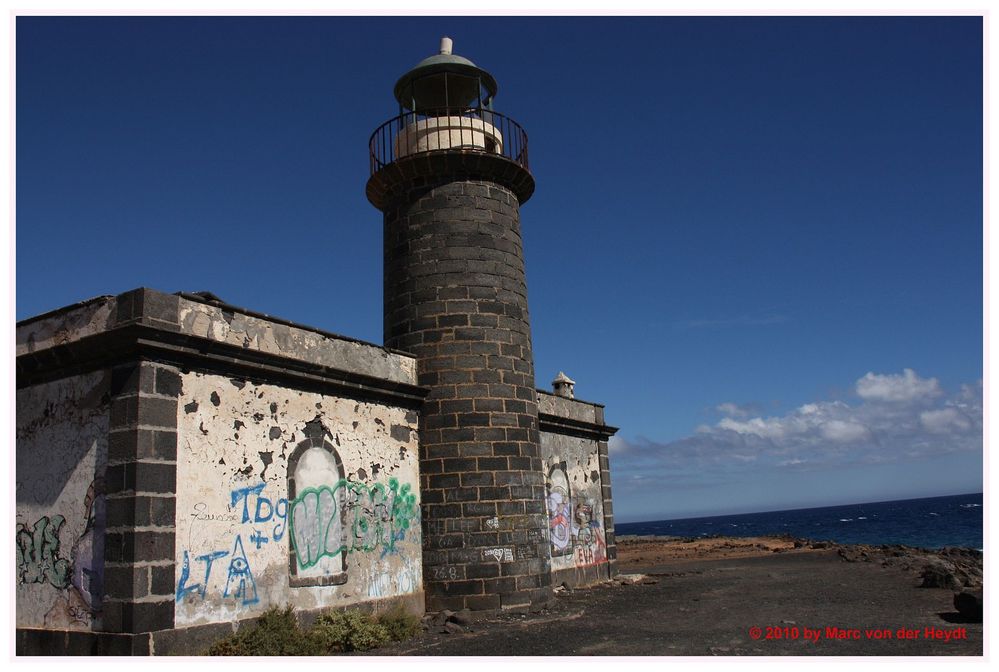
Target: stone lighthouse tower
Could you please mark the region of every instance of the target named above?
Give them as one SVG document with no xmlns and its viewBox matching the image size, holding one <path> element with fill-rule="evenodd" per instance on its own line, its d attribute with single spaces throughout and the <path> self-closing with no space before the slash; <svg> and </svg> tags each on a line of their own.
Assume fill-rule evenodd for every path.
<svg viewBox="0 0 999 672">
<path fill-rule="evenodd" d="M 452 53 L 452 40 L 443 38 L 439 54 L 426 58 L 400 78 L 393 89 L 400 114 L 379 127 L 370 138 L 371 174 L 366 190 L 369 201 L 384 213 L 384 344 L 417 355 L 419 383 L 431 389 L 420 418 L 420 457 L 425 587 L 428 610 L 461 609 L 488 610 L 540 605 L 551 599 L 551 550 L 545 506 L 545 479 L 539 445 L 538 409 L 520 223 L 520 206 L 531 197 L 535 184 L 528 165 L 527 135 L 515 121 L 493 110 L 497 80 L 469 60 Z"/>
</svg>

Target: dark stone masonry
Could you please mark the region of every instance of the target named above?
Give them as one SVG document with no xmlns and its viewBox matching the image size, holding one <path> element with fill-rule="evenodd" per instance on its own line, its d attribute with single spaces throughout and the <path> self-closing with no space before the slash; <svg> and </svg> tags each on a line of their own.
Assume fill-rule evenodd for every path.
<svg viewBox="0 0 999 672">
<path fill-rule="evenodd" d="M 417 188 L 385 211 L 385 345 L 413 353 L 418 359 L 418 383 L 431 389 L 422 410 L 420 438 L 424 536 L 424 577 L 429 609 L 486 609 L 541 604 L 552 597 L 543 468 L 539 452 L 538 418 L 518 200 L 510 191 L 497 183 L 459 178 L 432 188 Z"/>
</svg>

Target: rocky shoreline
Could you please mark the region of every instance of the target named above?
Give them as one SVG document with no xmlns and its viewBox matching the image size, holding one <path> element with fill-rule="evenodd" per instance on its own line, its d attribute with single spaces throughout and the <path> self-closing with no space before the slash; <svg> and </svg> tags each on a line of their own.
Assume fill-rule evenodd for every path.
<svg viewBox="0 0 999 672">
<path fill-rule="evenodd" d="M 692 537 L 643 536 L 628 535 L 617 538 L 619 549 L 619 564 L 623 566 L 654 560 L 704 559 L 815 550 L 835 550 L 846 562 L 875 562 L 884 567 L 892 567 L 917 574 L 923 582 L 923 587 L 948 588 L 953 590 L 978 589 L 983 586 L 984 554 L 976 549 L 957 547 L 931 549 L 895 544 L 870 545 L 866 544 L 843 544 L 826 540 L 814 540 L 784 535 L 745 537 L 716 536 Z"/>
</svg>

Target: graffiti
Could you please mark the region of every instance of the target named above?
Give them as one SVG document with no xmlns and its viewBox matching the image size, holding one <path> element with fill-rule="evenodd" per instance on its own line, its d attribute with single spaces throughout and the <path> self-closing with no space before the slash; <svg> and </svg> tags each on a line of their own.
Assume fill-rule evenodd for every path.
<svg viewBox="0 0 999 672">
<path fill-rule="evenodd" d="M 348 502 L 348 513 L 354 538 L 352 550 L 370 551 L 381 545 L 383 549 L 383 556 L 388 552 L 394 552 L 396 542 L 404 540 L 406 532 L 414 522 L 418 522 L 418 508 L 416 504 L 416 495 L 411 493 L 409 483 L 400 486 L 397 479 L 391 477 L 387 489 L 378 484 L 369 489 L 362 484 L 352 484 L 352 491 L 356 497 L 353 502 Z"/>
<path fill-rule="evenodd" d="M 406 558 L 390 572 L 385 570 L 381 563 L 373 563 L 364 574 L 363 585 L 367 585 L 367 597 L 375 599 L 390 597 L 399 594 L 411 593 L 419 589 L 422 578 L 419 563 L 414 562 L 415 558 Z M 457 575 L 452 566 L 452 574 Z"/>
<path fill-rule="evenodd" d="M 237 522 L 237 515 L 231 512 L 221 513 L 213 513 L 208 510 L 208 505 L 202 501 L 194 505 L 193 512 L 189 514 L 192 519 L 199 522 Z"/>
<path fill-rule="evenodd" d="M 479 521 L 475 519 L 449 519 L 446 523 L 445 529 L 449 532 L 480 532 Z"/>
<path fill-rule="evenodd" d="M 516 547 L 516 556 L 518 560 L 523 560 L 537 558 L 538 556 L 536 547 L 532 545 L 522 545 Z"/>
<path fill-rule="evenodd" d="M 561 487 L 556 487 L 549 493 L 548 500 L 549 522 L 550 537 L 552 545 L 552 556 L 559 556 L 571 553 L 571 512 L 567 494 Z"/>
<path fill-rule="evenodd" d="M 197 593 L 203 598 L 205 597 L 214 561 L 229 555 L 228 551 L 217 551 L 196 557 L 194 560 L 205 563 L 205 570 L 203 583 L 186 586 L 190 576 L 190 560 L 188 550 L 184 552 L 180 580 L 179 580 L 175 598 L 178 603 L 188 594 Z"/>
<path fill-rule="evenodd" d="M 572 531 L 576 565 L 591 565 L 606 561 L 606 548 L 599 522 L 593 519 L 593 505 L 583 501 L 577 501 L 574 507 L 574 517 Z"/>
<path fill-rule="evenodd" d="M 549 520 L 548 532 L 551 545 L 553 561 L 557 558 L 564 558 L 559 567 L 591 565 L 607 561 L 606 546 L 600 523 L 600 507 L 580 492 L 573 493 L 570 487 L 567 465 L 564 461 L 551 466 L 548 473 L 546 506 Z"/>
<path fill-rule="evenodd" d="M 430 568 L 432 578 L 435 580 L 442 580 L 446 581 L 455 580 L 458 578 L 458 574 L 457 569 L 453 566 L 436 566 Z"/>
<path fill-rule="evenodd" d="M 255 485 L 231 490 L 229 513 L 210 513 L 204 503 L 197 504 L 191 518 L 200 521 L 225 522 L 235 522 L 254 525 L 248 539 L 257 551 L 265 544 L 282 539 L 287 528 L 288 501 L 283 498 L 274 503 L 262 494 L 266 484 L 262 482 Z M 184 549 L 181 567 L 181 572 L 174 600 L 178 603 L 195 594 L 205 599 L 215 562 L 226 557 L 230 558 L 222 598 L 233 598 L 245 605 L 259 603 L 256 585 L 244 547 L 242 536 L 237 533 L 231 551 L 215 550 L 193 558 L 195 562 L 203 563 L 203 578 L 201 582 L 190 584 L 192 571 L 190 553 Z M 274 521 L 273 526 L 263 525 Z"/>
<path fill-rule="evenodd" d="M 237 534 L 232 551 L 215 551 L 196 557 L 196 561 L 204 563 L 204 575 L 203 582 L 187 586 L 191 572 L 189 551 L 184 551 L 180 578 L 174 600 L 180 604 L 188 595 L 198 594 L 203 600 L 207 592 L 213 566 L 218 559 L 230 556 L 223 598 L 236 598 L 244 605 L 250 605 L 259 602 L 254 578 L 243 545 L 241 536 Z"/>
<path fill-rule="evenodd" d="M 299 567 L 304 569 L 315 566 L 323 556 L 336 556 L 343 550 L 341 522 L 337 515 L 336 497 L 332 489 L 324 486 L 320 489 L 308 488 L 298 497 L 292 506 L 291 539 L 295 549 Z"/>
<path fill-rule="evenodd" d="M 486 527 L 490 529 L 494 529 L 494 530 L 499 528 L 499 522 L 498 517 L 493 517 L 486 520 L 485 523 Z"/>
<path fill-rule="evenodd" d="M 21 584 L 38 583 L 48 583 L 58 589 L 68 588 L 71 583 L 70 571 L 71 565 L 70 560 L 60 557 L 60 543 L 59 532 L 66 520 L 62 515 L 56 515 L 51 518 L 44 516 L 39 518 L 30 529 L 25 523 L 18 523 L 16 529 L 16 546 L 18 579 Z"/>
<path fill-rule="evenodd" d="M 240 598 L 244 606 L 259 602 L 255 582 L 242 543 L 241 537 L 237 534 L 231 556 L 225 591 L 222 596 L 228 598 L 235 585 L 235 590 L 233 597 Z"/>
<path fill-rule="evenodd" d="M 455 535 L 449 536 L 440 536 L 424 539 L 424 547 L 429 548 L 432 544 L 439 548 L 453 548 L 460 547 L 463 543 L 462 537 Z"/>
<path fill-rule="evenodd" d="M 550 536 L 553 557 L 572 554 L 571 540 L 572 530 L 569 483 L 564 462 L 552 466 L 549 472 L 547 506 Z"/>
<path fill-rule="evenodd" d="M 416 499 L 409 484 L 400 485 L 396 478 L 390 478 L 387 487 L 380 484 L 369 487 L 362 483 L 340 479 L 333 487 L 306 488 L 291 505 L 290 534 L 299 568 L 306 569 L 314 566 L 324 557 L 359 551 L 372 551 L 381 546 L 384 555 L 395 551 L 396 543 L 403 540 L 407 531 L 417 523 L 419 515 Z"/>
<path fill-rule="evenodd" d="M 598 564 L 606 561 L 605 543 L 601 535 L 597 534 L 591 544 L 582 544 L 574 548 L 575 556 L 575 562 L 577 566 L 584 566 Z"/>
<path fill-rule="evenodd" d="M 53 601 L 43 600 L 50 605 L 43 618 L 45 627 L 62 628 L 79 626 L 90 627 L 101 610 L 103 583 L 104 550 L 106 510 L 102 479 L 96 478 L 91 483 L 84 498 L 84 529 L 72 543 L 68 557 L 63 557 L 66 547 L 61 538 L 68 519 L 61 515 L 42 516 L 32 525 L 17 523 L 15 536 L 17 581 L 22 584 L 39 584 L 48 585 L 58 590 Z"/>
<path fill-rule="evenodd" d="M 258 551 L 261 548 L 262 544 L 265 544 L 269 542 L 268 536 L 263 535 L 260 531 L 255 529 L 253 533 L 249 536 L 250 541 L 254 543 Z"/>
<path fill-rule="evenodd" d="M 593 542 L 594 534 L 594 529 L 599 526 L 593 519 L 592 510 L 592 506 L 583 502 L 576 502 L 574 518 L 573 533 L 576 538 L 576 543 L 585 544 L 589 544 Z"/>
<path fill-rule="evenodd" d="M 259 524 L 277 520 L 270 533 L 272 539 L 277 542 L 281 540 L 287 528 L 288 500 L 284 498 L 279 499 L 276 504 L 261 494 L 266 485 L 263 481 L 253 486 L 238 489 L 231 491 L 231 507 L 235 509 L 242 501 L 241 523 L 253 522 Z M 251 495 L 253 502 L 253 514 L 250 513 Z M 261 543 L 255 539 L 251 539 L 259 548 Z M 258 538 L 266 540 L 259 532 Z"/>
<path fill-rule="evenodd" d="M 94 614 L 89 609 L 73 605 L 69 605 L 67 608 L 67 615 L 72 622 L 83 625 L 91 625 L 94 619 Z"/>
<path fill-rule="evenodd" d="M 494 548 L 490 549 L 485 549 L 481 552 L 484 560 L 488 557 L 492 557 L 496 562 L 512 562 L 514 559 L 513 549 L 509 548 Z"/>
<path fill-rule="evenodd" d="M 104 549 L 106 518 L 106 498 L 103 492 L 103 479 L 95 479 L 91 484 L 85 497 L 86 522 L 84 531 L 71 548 L 72 566 L 72 574 L 71 583 L 91 611 L 100 611 L 103 594 Z"/>
<path fill-rule="evenodd" d="M 231 550 L 215 550 L 196 557 L 184 549 L 175 597 L 177 604 L 197 597 L 206 598 L 217 561 L 228 558 L 224 589 L 218 577 L 216 583 L 224 598 L 234 600 L 243 605 L 257 604 L 260 600 L 247 551 L 259 550 L 271 541 L 280 542 L 288 529 L 299 568 L 305 569 L 315 566 L 322 557 L 381 548 L 383 554 L 395 551 L 396 545 L 419 520 L 419 511 L 415 495 L 408 484 L 400 485 L 394 477 L 385 485 L 379 484 L 369 487 L 364 484 L 341 479 L 332 487 L 306 488 L 291 506 L 285 498 L 274 501 L 265 495 L 265 482 L 230 491 L 229 507 L 233 521 L 248 526 L 235 536 Z M 229 521 L 229 514 L 211 514 L 205 507 L 196 508 L 195 520 Z"/>
</svg>

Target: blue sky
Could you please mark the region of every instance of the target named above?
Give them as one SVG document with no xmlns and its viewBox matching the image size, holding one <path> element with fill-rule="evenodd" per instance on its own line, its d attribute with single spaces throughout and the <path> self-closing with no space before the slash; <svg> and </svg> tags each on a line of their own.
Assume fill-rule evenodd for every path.
<svg viewBox="0 0 999 672">
<path fill-rule="evenodd" d="M 490 71 L 500 82 L 495 108 L 521 123 L 528 133 L 537 191 L 521 212 L 539 388 L 562 370 L 576 380 L 578 397 L 606 404 L 608 421 L 622 428 L 611 449 L 616 512 L 619 522 L 980 491 L 982 486 L 982 22 L 976 17 L 918 18 L 98 18 L 18 17 L 16 37 L 16 315 L 20 319 L 93 296 L 146 286 L 166 291 L 213 291 L 228 302 L 372 342 L 381 342 L 381 216 L 365 199 L 368 135 L 397 111 L 390 91 L 397 78 L 450 35 L 458 52 Z"/>
</svg>

